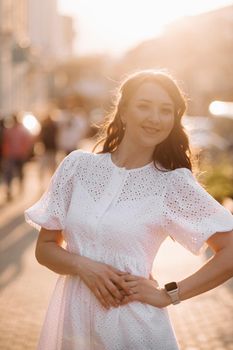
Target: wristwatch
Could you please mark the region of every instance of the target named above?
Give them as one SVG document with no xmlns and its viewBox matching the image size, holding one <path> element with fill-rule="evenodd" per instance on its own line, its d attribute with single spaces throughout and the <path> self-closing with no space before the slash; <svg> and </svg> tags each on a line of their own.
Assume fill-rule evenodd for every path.
<svg viewBox="0 0 233 350">
<path fill-rule="evenodd" d="M 166 284 L 165 283 L 164 287 L 167 293 L 170 297 L 172 301 L 172 305 L 173 303 L 174 305 L 179 303 L 182 301 L 179 298 L 179 293 L 178 295 L 179 290 L 178 286 L 176 282 L 171 282 Z"/>
</svg>

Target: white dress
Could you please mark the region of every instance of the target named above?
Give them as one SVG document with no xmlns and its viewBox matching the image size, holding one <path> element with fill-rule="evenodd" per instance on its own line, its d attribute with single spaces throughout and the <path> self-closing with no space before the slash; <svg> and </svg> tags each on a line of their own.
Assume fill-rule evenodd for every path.
<svg viewBox="0 0 233 350">
<path fill-rule="evenodd" d="M 81 150 L 71 152 L 61 163 L 52 178 L 48 188 L 39 201 L 25 211 L 26 221 L 38 229 L 42 227 L 49 229 L 63 229 L 67 250 L 113 266 L 123 271 L 127 271 L 133 274 L 149 277 L 154 259 L 162 242 L 169 235 L 193 253 L 198 254 L 207 247 L 206 240 L 217 231 L 229 231 L 233 229 L 233 215 L 210 196 L 196 180 L 190 170 L 182 168 L 164 173 L 156 169 L 152 163 L 140 168 L 128 170 L 117 166 L 112 162 L 110 153 L 96 154 Z M 179 346 L 166 308 L 159 308 L 136 301 L 116 308 L 105 309 L 78 276 L 59 275 L 46 315 L 39 340 L 38 349 L 47 350 L 177 350 Z"/>
</svg>

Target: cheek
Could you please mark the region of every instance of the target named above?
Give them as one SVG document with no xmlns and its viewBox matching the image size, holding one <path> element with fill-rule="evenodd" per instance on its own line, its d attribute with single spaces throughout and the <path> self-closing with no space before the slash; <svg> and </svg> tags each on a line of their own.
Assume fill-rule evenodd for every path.
<svg viewBox="0 0 233 350">
<path fill-rule="evenodd" d="M 174 125 L 174 117 L 172 116 L 164 120 L 164 129 L 168 129 L 166 130 L 171 131 Z"/>
<path fill-rule="evenodd" d="M 142 123 L 145 118 L 144 117 L 141 113 L 139 113 L 136 111 L 135 111 L 128 114 L 127 119 L 128 129 L 134 131 L 134 132 L 138 132 L 140 130 L 141 126 Z"/>
<path fill-rule="evenodd" d="M 136 123 L 138 122 L 139 123 L 143 121 L 144 119 L 148 117 L 149 112 L 146 110 L 141 110 L 137 108 L 132 108 L 130 112 L 130 113 L 129 117 Z"/>
</svg>

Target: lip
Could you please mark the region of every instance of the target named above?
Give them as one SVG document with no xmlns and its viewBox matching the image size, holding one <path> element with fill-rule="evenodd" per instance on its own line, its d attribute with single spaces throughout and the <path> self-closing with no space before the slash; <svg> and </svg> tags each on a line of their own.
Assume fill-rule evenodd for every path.
<svg viewBox="0 0 233 350">
<path fill-rule="evenodd" d="M 156 133 L 160 131 L 160 129 L 148 127 L 143 127 L 144 130 L 148 133 L 152 134 Z"/>
</svg>

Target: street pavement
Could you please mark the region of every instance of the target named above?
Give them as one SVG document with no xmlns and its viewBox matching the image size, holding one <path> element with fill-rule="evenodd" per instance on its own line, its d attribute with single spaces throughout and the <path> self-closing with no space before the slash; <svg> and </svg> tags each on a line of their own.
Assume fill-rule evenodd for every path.
<svg viewBox="0 0 233 350">
<path fill-rule="evenodd" d="M 40 195 L 42 190 L 38 173 L 38 165 L 32 162 L 25 167 L 25 184 L 23 192 L 19 193 L 15 190 L 15 199 L 8 204 L 4 204 L 3 187 L 0 187 L 1 194 L 0 205 L 0 272 L 0 350 L 35 350 L 44 317 L 57 277 L 55 273 L 38 264 L 34 255 L 35 246 L 38 233 L 24 222 L 23 210 L 33 204 Z M 229 280 L 219 287 L 176 305 L 169 305 L 168 310 L 181 350 L 233 350 L 233 281 Z M 195 256 L 168 238 L 162 245 L 154 263 L 153 275 L 158 281 L 160 286 L 167 282 L 174 280 L 178 281 L 197 271 L 206 259 L 206 255 Z M 90 149 L 86 144 L 83 148 Z"/>
</svg>

